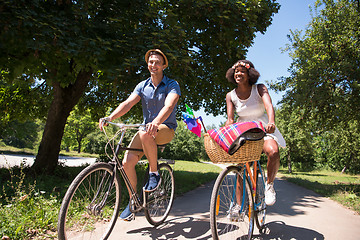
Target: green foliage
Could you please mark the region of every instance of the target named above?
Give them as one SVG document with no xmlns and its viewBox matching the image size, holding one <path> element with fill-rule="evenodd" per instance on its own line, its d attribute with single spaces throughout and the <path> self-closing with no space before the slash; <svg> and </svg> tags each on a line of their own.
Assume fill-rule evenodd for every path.
<svg viewBox="0 0 360 240">
<path fill-rule="evenodd" d="M 20 112 L 13 110 L 21 107 L 25 112 L 37 109 L 34 113 L 44 116 L 53 92 L 54 82 L 60 83 L 60 87 L 64 88 L 76 82 L 78 74 L 89 69 L 93 74 L 86 94 L 82 100 L 82 105 L 101 112 L 91 111 L 97 118 L 102 115 L 104 106 L 111 106 L 126 98 L 132 90 L 136 83 L 148 75 L 143 56 L 147 49 L 159 46 L 168 56 L 170 65 L 166 73 L 179 81 L 186 101 L 198 109 L 202 104 L 209 112 L 218 113 L 223 111 L 217 107 L 226 92 L 224 77 L 226 69 L 236 60 L 245 56 L 247 48 L 251 46 L 256 32 L 264 33 L 271 22 L 273 14 L 278 12 L 279 4 L 271 0 L 257 1 L 258 0 L 237 1 L 203 0 L 194 2 L 189 0 L 175 1 L 116 0 L 109 3 L 105 1 L 10 1 L 6 0 L 1 5 L 2 20 L 1 45 L 1 77 L 4 81 L 3 94 L 13 93 L 17 90 L 7 88 L 23 85 L 17 95 L 25 106 L 15 105 L 5 107 L 6 119 L 11 119 L 18 116 Z M 2 97 L 4 107 L 12 102 L 9 94 L 9 98 Z M 44 104 L 41 108 L 37 107 L 40 99 Z M 202 92 L 213 92 L 211 96 Z"/>
<path fill-rule="evenodd" d="M 103 115 L 109 107 L 113 108 L 130 94 L 136 84 L 149 75 L 143 57 L 146 51 L 151 48 L 160 48 L 167 54 L 170 65 L 166 72 L 168 76 L 178 80 L 182 90 L 182 100 L 179 104 L 182 109 L 185 101 L 197 110 L 202 106 L 209 112 L 216 114 L 224 111 L 223 97 L 230 87 L 224 79 L 225 71 L 236 60 L 245 56 L 247 47 L 250 47 L 257 32 L 264 32 L 271 22 L 273 14 L 277 13 L 280 5 L 272 0 L 223 1 L 219 0 L 175 0 L 147 1 L 143 0 L 83 1 L 53 1 L 23 0 L 15 1 L 5 0 L 0 3 L 0 30 L 0 111 L 4 113 L 0 120 L 5 123 L 14 119 L 25 118 L 47 118 L 43 137 L 34 166 L 34 170 L 44 169 L 51 172 L 55 168 L 63 130 L 66 120 L 74 106 L 79 103 L 79 109 L 89 108 L 94 121 Z M 127 115 L 141 116 L 140 105 L 133 111 Z"/>
<path fill-rule="evenodd" d="M 29 121 L 21 122 L 16 120 L 14 121 L 9 122 L 1 129 L 0 127 L 0 139 L 7 145 L 19 148 L 28 148 L 33 149 L 38 141 L 39 124 L 38 122 L 27 120 Z"/>
<path fill-rule="evenodd" d="M 271 87 L 280 90 L 286 90 L 279 115 L 282 120 L 281 129 L 287 142 L 288 159 L 306 168 L 314 168 L 324 166 L 341 171 L 345 167 L 352 172 L 360 172 L 356 156 L 360 155 L 359 144 L 357 127 L 353 127 L 359 122 L 360 74 L 359 62 L 360 58 L 360 25 L 359 2 L 347 0 L 318 0 L 315 5 L 314 15 L 305 32 L 292 31 L 289 37 L 290 43 L 287 48 L 293 61 L 290 67 L 290 76 L 282 79 Z"/>
<path fill-rule="evenodd" d="M 166 159 L 182 160 L 191 161 L 199 161 L 202 159 L 208 159 L 207 154 L 206 156 L 203 140 L 203 138 L 200 138 L 193 133 L 189 131 L 186 125 L 183 121 L 178 121 L 178 127 L 176 131 L 176 134 L 174 138 L 166 147 L 164 151 L 160 156 Z"/>
<path fill-rule="evenodd" d="M 92 154 L 96 153 L 99 154 L 103 154 L 105 151 L 106 138 L 104 134 L 99 133 L 99 131 L 94 131 L 87 136 L 87 142 L 84 148 L 84 152 L 90 153 Z"/>
<path fill-rule="evenodd" d="M 314 145 L 312 141 L 313 137 L 313 133 L 307 129 L 312 127 L 307 125 L 309 124 L 300 117 L 298 111 L 302 111 L 300 108 L 294 111 L 289 114 L 287 107 L 284 103 L 281 108 L 276 110 L 276 116 L 277 126 L 282 134 L 285 140 L 287 145 L 285 149 L 280 149 L 281 163 L 284 167 L 287 165 L 290 169 L 292 168 L 304 170 L 307 169 L 313 169 L 314 165 L 314 159 L 313 155 L 314 149 Z"/>
<path fill-rule="evenodd" d="M 62 140 L 63 142 L 63 149 L 76 149 L 80 154 L 82 147 L 85 142 L 87 136 L 91 133 L 97 130 L 97 122 L 91 121 L 90 111 L 89 109 L 85 111 L 81 111 L 77 108 L 74 109 L 68 118 L 67 124 L 65 127 L 64 135 Z"/>
<path fill-rule="evenodd" d="M 339 171 L 346 170 L 351 173 L 358 173 L 360 170 L 360 157 L 359 153 L 360 141 L 360 131 L 358 127 L 360 123 L 357 121 L 353 121 L 345 123 L 341 123 L 337 126 L 331 131 L 324 132 L 318 137 L 318 141 L 316 141 L 316 159 L 320 166 L 327 166 L 332 169 Z"/>
<path fill-rule="evenodd" d="M 53 238 L 55 235 L 58 213 L 54 210 L 59 208 L 60 204 L 59 200 L 55 196 L 47 194 L 47 197 L 45 191 L 40 191 L 35 189 L 36 181 L 28 185 L 25 182 L 25 175 L 23 171 L 20 171 L 19 175 L 15 175 L 13 171 L 10 169 L 11 180 L 3 185 L 0 206 L 0 236 L 7 236 L 11 239 L 29 239 L 34 236 L 40 236 L 44 238 Z"/>
<path fill-rule="evenodd" d="M 290 38 L 291 44 L 288 49 L 293 60 L 290 69 L 291 76 L 287 78 L 283 78 L 281 82 L 277 85 L 278 89 L 287 89 L 286 94 L 282 102 L 288 103 L 290 111 L 300 107 L 303 111 L 299 115 L 306 121 L 315 120 L 319 124 L 311 126 L 321 130 L 330 129 L 339 122 L 354 120 L 359 120 L 359 106 L 358 101 L 360 94 L 359 80 L 360 72 L 359 64 L 360 56 L 359 46 L 360 42 L 360 18 L 358 6 L 356 2 L 348 0 L 335 1 L 331 0 L 317 1 L 322 8 L 317 16 L 314 16 L 303 37 L 299 31 L 293 31 Z"/>
</svg>

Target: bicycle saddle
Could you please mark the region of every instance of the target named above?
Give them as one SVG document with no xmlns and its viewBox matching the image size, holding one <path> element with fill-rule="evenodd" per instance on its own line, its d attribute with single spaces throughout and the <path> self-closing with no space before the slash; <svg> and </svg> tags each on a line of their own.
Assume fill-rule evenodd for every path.
<svg viewBox="0 0 360 240">
<path fill-rule="evenodd" d="M 229 155 L 233 155 L 240 147 L 244 145 L 246 141 L 257 141 L 262 139 L 265 135 L 266 134 L 262 129 L 258 128 L 252 128 L 238 136 L 230 146 L 228 151 Z"/>
</svg>

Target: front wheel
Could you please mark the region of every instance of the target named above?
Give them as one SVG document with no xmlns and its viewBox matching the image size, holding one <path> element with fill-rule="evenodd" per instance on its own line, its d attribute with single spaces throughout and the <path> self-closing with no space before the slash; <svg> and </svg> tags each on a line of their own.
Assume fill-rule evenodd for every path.
<svg viewBox="0 0 360 240">
<path fill-rule="evenodd" d="M 250 240 L 253 232 L 254 217 L 252 191 L 248 181 L 241 169 L 235 166 L 230 166 L 223 170 L 219 175 L 214 185 L 211 197 L 210 210 L 210 220 L 213 239 L 245 239 Z"/>
<path fill-rule="evenodd" d="M 255 201 L 255 205 L 254 210 L 255 208 L 255 214 L 256 224 L 259 230 L 262 230 L 265 224 L 266 211 L 265 194 L 265 178 L 263 172 L 260 167 L 260 163 L 259 165 L 259 169 L 257 170 L 256 179 L 256 190 Z"/>
<path fill-rule="evenodd" d="M 163 223 L 169 214 L 171 208 L 173 203 L 174 197 L 175 186 L 174 177 L 172 169 L 167 163 L 162 163 L 158 165 L 158 171 L 161 176 L 161 183 L 155 191 L 151 192 L 145 192 L 146 202 L 145 215 L 149 223 L 155 226 L 157 226 Z"/>
<path fill-rule="evenodd" d="M 107 239 L 113 228 L 119 213 L 120 193 L 120 182 L 119 175 L 115 173 L 114 166 L 107 163 L 95 163 L 82 170 L 74 180 L 69 187 L 62 202 L 59 214 L 58 223 L 58 237 L 60 240 L 83 239 L 90 240 Z"/>
</svg>

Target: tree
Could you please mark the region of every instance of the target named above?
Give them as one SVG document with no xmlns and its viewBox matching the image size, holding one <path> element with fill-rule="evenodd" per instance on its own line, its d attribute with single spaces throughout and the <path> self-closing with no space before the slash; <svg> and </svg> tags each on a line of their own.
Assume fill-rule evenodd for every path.
<svg viewBox="0 0 360 240">
<path fill-rule="evenodd" d="M 313 155 L 314 149 L 314 145 L 312 133 L 309 129 L 311 129 L 310 123 L 302 120 L 304 119 L 300 117 L 302 110 L 301 108 L 291 110 L 290 112 L 287 105 L 283 104 L 280 109 L 276 109 L 276 120 L 277 126 L 282 134 L 286 142 L 286 149 L 280 149 L 281 155 L 281 163 L 288 167 L 288 170 L 291 174 L 294 164 L 296 168 L 303 170 L 311 169 L 314 165 L 314 160 Z"/>
<path fill-rule="evenodd" d="M 16 147 L 21 148 L 28 148 L 33 149 L 35 144 L 37 143 L 38 137 L 39 126 L 40 125 L 33 121 L 30 121 L 20 122 L 16 120 L 8 123 L 0 134 L 0 139 L 2 139 L 5 144 Z"/>
<path fill-rule="evenodd" d="M 348 166 L 353 166 L 354 156 L 360 154 L 359 150 L 353 149 L 355 134 L 351 138 L 342 134 L 336 134 L 340 126 L 348 129 L 360 120 L 359 110 L 360 86 L 360 11 L 359 1 L 343 0 L 336 1 L 332 0 L 318 0 L 315 5 L 315 15 L 305 31 L 304 35 L 299 31 L 292 31 L 289 37 L 290 43 L 287 48 L 292 58 L 292 63 L 290 67 L 290 76 L 285 78 L 273 86 L 278 90 L 287 90 L 282 100 L 282 108 L 284 120 L 293 126 L 289 129 L 294 133 L 307 131 L 304 137 L 308 136 L 308 140 L 313 146 L 312 157 L 321 155 L 318 151 L 325 151 L 328 159 L 330 155 L 339 157 L 337 161 L 331 160 L 332 164 L 341 162 L 343 166 L 332 166 L 333 170 Z M 324 143 L 331 147 L 335 142 L 340 143 L 342 150 L 346 150 L 348 154 L 341 156 L 339 148 L 324 148 Z M 293 139 L 294 135 L 290 134 L 287 140 Z M 308 150 L 307 146 L 302 149 Z M 295 141 L 300 140 L 295 137 Z M 347 163 L 342 162 L 347 159 Z"/>
<path fill-rule="evenodd" d="M 103 115 L 108 107 L 114 107 L 128 96 L 136 84 L 148 75 L 143 55 L 150 48 L 161 48 L 169 58 L 170 66 L 166 71 L 167 75 L 179 81 L 182 89 L 182 100 L 180 107 L 186 102 L 196 110 L 203 106 L 209 112 L 216 114 L 224 111 L 224 97 L 230 86 L 225 83 L 224 77 L 226 69 L 236 60 L 244 56 L 248 47 L 252 44 L 256 32 L 264 32 L 271 22 L 273 14 L 278 11 L 279 5 L 273 0 L 249 0 L 245 1 L 201 0 L 197 1 L 187 0 L 85 0 L 81 1 L 67 0 L 47 0 L 15 1 L 5 0 L 0 3 L 1 20 L 0 25 L 0 64 L 1 68 L 0 87 L 0 101 L 1 111 L 5 114 L 0 118 L 4 122 L 21 117 L 38 117 L 47 119 L 45 128 L 33 169 L 37 171 L 52 172 L 56 166 L 62 137 L 67 118 L 75 105 L 79 103 L 79 108 L 90 108 L 94 119 Z M 130 114 L 141 115 L 138 110 Z"/>
<path fill-rule="evenodd" d="M 64 134 L 63 141 L 67 149 L 75 143 L 78 153 L 80 153 L 82 149 L 82 145 L 87 135 L 96 130 L 97 124 L 97 123 L 91 120 L 90 114 L 90 110 L 88 109 L 87 111 L 80 113 L 79 109 L 75 108 L 75 110 L 71 112 L 66 125 L 65 128 Z"/>
<path fill-rule="evenodd" d="M 360 172 L 360 157 L 359 153 L 360 143 L 360 135 L 359 122 L 354 121 L 350 121 L 341 123 L 330 131 L 324 132 L 318 135 L 318 140 L 315 142 L 316 146 L 316 153 L 315 155 L 317 164 L 321 166 L 325 166 L 331 169 L 344 172 L 346 170 L 351 173 L 355 174 Z"/>
<path fill-rule="evenodd" d="M 360 9 L 357 1 L 345 0 L 336 1 L 332 0 L 318 0 L 316 4 L 316 8 L 323 7 L 319 14 L 313 18 L 303 37 L 299 31 L 291 31 L 289 50 L 293 61 L 290 67 L 290 77 L 284 78 L 277 84 L 276 88 L 287 91 L 282 101 L 290 106 L 290 111 L 299 107 L 303 109 L 302 115 L 304 121 L 315 120 L 319 123 L 316 127 L 321 130 L 330 129 L 335 125 L 343 121 L 360 120 L 359 110 L 360 84 L 359 86 L 360 74 Z"/>
</svg>

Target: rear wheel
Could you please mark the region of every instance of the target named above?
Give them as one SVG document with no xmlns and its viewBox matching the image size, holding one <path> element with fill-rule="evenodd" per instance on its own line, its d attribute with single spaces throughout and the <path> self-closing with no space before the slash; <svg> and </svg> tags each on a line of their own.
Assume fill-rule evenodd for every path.
<svg viewBox="0 0 360 240">
<path fill-rule="evenodd" d="M 211 198 L 210 209 L 210 220 L 213 239 L 245 239 L 250 240 L 252 236 L 254 219 L 253 203 L 252 192 L 248 180 L 243 175 L 243 171 L 239 168 L 235 166 L 230 166 L 223 170 L 219 175 L 214 185 Z"/>
<path fill-rule="evenodd" d="M 155 226 L 162 224 L 168 216 L 172 206 L 174 198 L 174 193 L 175 185 L 173 173 L 172 169 L 169 165 L 165 163 L 158 164 L 158 171 L 161 176 L 161 183 L 155 191 L 151 192 L 145 192 L 146 202 L 145 215 L 149 223 Z"/>
<path fill-rule="evenodd" d="M 62 202 L 59 214 L 58 225 L 58 237 L 60 240 L 83 239 L 90 240 L 107 239 L 113 228 L 119 213 L 120 193 L 120 180 L 118 174 L 115 174 L 113 165 L 106 163 L 95 163 L 81 171 L 71 184 L 68 189 Z"/>
</svg>

